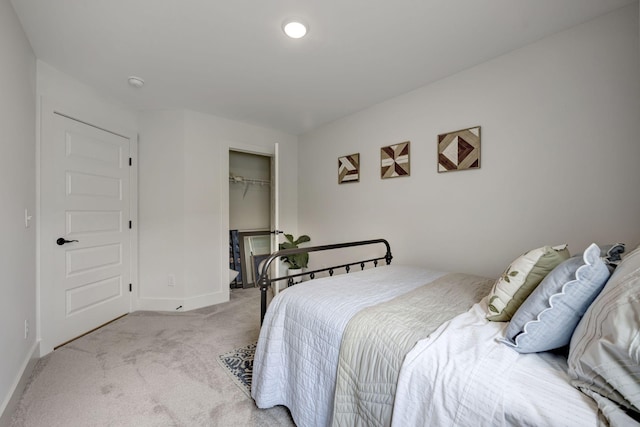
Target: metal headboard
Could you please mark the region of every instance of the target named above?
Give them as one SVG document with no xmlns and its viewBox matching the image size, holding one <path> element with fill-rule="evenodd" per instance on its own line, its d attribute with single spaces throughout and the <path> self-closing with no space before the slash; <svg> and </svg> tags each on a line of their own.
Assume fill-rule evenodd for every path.
<svg viewBox="0 0 640 427">
<path fill-rule="evenodd" d="M 261 293 L 261 325 L 263 321 L 267 307 L 267 291 L 272 283 L 285 280 L 287 281 L 287 286 L 293 285 L 296 277 L 308 276 L 313 280 L 317 273 L 328 271 L 330 276 L 333 276 L 335 270 L 343 268 L 348 274 L 352 266 L 359 265 L 363 270 L 366 263 L 373 263 L 376 268 L 379 260 L 384 260 L 388 266 L 391 263 L 392 257 L 390 246 L 387 240 L 383 239 L 367 240 L 301 248 L 281 250 L 273 253 L 264 261 L 258 281 Z M 269 269 L 273 261 L 280 257 L 302 253 L 316 252 L 360 246 L 373 245 L 376 244 L 384 244 L 386 248 L 386 252 L 384 256 L 339 265 L 330 267 L 321 268 L 298 274 L 285 276 L 274 278 L 269 277 Z"/>
</svg>

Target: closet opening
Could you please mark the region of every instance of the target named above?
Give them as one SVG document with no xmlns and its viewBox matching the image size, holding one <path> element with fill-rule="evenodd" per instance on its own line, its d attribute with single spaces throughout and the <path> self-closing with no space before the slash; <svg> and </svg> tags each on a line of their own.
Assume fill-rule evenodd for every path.
<svg viewBox="0 0 640 427">
<path fill-rule="evenodd" d="M 245 288 L 257 286 L 257 276 L 256 272 L 259 264 L 271 251 L 271 235 L 270 230 L 272 222 L 271 214 L 273 197 L 271 181 L 272 173 L 272 156 L 229 150 L 229 256 L 230 262 L 229 269 L 238 272 L 230 284 L 230 288 Z"/>
</svg>

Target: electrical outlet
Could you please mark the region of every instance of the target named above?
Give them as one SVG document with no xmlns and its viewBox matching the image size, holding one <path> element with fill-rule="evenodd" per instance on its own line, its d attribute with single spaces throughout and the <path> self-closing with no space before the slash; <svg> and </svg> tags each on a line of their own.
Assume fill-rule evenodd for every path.
<svg viewBox="0 0 640 427">
<path fill-rule="evenodd" d="M 176 278 L 175 275 L 169 275 L 168 278 L 168 286 L 175 286 L 176 282 Z"/>
<path fill-rule="evenodd" d="M 27 339 L 29 335 L 29 322 L 30 321 L 26 320 L 24 322 L 24 339 Z"/>
</svg>

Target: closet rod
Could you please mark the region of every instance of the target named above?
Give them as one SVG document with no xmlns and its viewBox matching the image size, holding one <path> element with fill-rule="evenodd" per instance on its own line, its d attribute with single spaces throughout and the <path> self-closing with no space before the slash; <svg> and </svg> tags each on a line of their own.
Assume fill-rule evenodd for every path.
<svg viewBox="0 0 640 427">
<path fill-rule="evenodd" d="M 229 176 L 229 182 L 234 183 L 243 183 L 247 184 L 264 185 L 269 185 L 272 183 L 268 180 L 255 179 L 249 178 L 245 178 L 241 176 L 235 176 L 231 175 L 233 176 Z"/>
</svg>

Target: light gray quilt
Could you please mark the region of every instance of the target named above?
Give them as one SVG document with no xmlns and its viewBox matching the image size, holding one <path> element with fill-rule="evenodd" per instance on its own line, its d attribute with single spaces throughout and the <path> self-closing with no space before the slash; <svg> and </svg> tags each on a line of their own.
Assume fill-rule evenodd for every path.
<svg viewBox="0 0 640 427">
<path fill-rule="evenodd" d="M 333 426 L 389 426 L 391 422 L 397 380 L 405 356 L 419 340 L 423 339 L 444 322 L 467 310 L 487 294 L 494 281 L 477 276 L 455 273 L 446 275 L 414 290 L 383 303 L 361 310 L 348 323 L 341 343 L 334 401 Z"/>
</svg>

